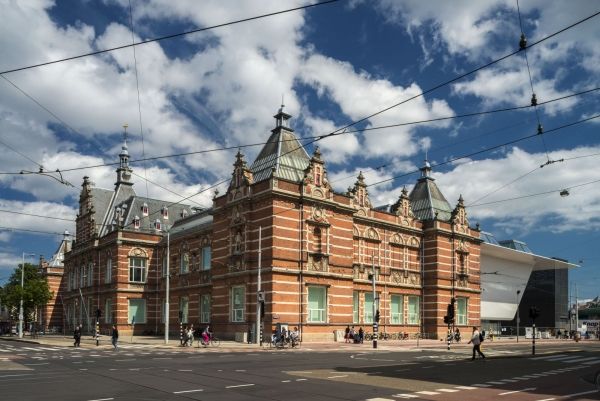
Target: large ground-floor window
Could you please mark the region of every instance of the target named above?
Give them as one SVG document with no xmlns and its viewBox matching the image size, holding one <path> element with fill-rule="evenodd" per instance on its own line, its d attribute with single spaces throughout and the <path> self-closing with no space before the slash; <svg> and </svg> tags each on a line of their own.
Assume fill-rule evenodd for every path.
<svg viewBox="0 0 600 401">
<path fill-rule="evenodd" d="M 420 296 L 408 296 L 408 316 L 407 324 L 419 324 L 420 320 Z"/>
<path fill-rule="evenodd" d="M 326 287 L 314 286 L 308 286 L 308 322 L 315 323 L 326 323 L 326 308 L 327 304 L 326 300 L 327 296 L 327 291 Z"/>
<path fill-rule="evenodd" d="M 146 323 L 146 303 L 145 299 L 128 299 L 128 323 L 133 324 L 131 323 L 139 324 Z"/>
<path fill-rule="evenodd" d="M 458 297 L 457 299 L 456 297 L 456 325 L 467 325 L 467 298 L 462 297 Z"/>
<path fill-rule="evenodd" d="M 390 324 L 404 324 L 404 308 L 403 295 L 391 295 L 390 300 Z"/>
<path fill-rule="evenodd" d="M 211 307 L 210 303 L 211 297 L 210 299 L 210 294 L 202 294 L 200 297 L 200 322 L 203 323 L 209 323 L 210 321 L 210 311 Z"/>
<path fill-rule="evenodd" d="M 245 316 L 245 287 L 243 286 L 231 287 L 231 303 L 230 301 L 231 309 L 231 322 L 244 322 Z"/>
</svg>

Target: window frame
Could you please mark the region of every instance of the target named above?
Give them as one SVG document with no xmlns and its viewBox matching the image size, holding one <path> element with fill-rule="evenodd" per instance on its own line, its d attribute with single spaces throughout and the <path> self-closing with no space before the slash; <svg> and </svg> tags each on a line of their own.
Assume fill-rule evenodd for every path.
<svg viewBox="0 0 600 401">
<path fill-rule="evenodd" d="M 326 286 L 311 285 L 307 287 L 307 323 L 327 323 L 327 308 L 328 304 L 327 300 L 328 292 Z M 311 308 L 311 292 L 315 292 L 317 291 L 322 292 L 322 298 L 323 304 L 321 308 Z M 317 318 L 313 318 L 313 313 L 317 311 Z"/>
<path fill-rule="evenodd" d="M 360 323 L 360 292 L 355 290 L 354 292 L 353 290 L 353 323 L 358 324 Z"/>
<path fill-rule="evenodd" d="M 236 323 L 245 322 L 246 290 L 245 286 L 232 286 L 230 294 L 230 322 Z M 235 306 L 240 306 L 235 303 L 236 292 L 241 290 L 241 308 Z M 237 316 L 239 312 L 240 316 Z"/>
<path fill-rule="evenodd" d="M 104 322 L 108 324 L 112 323 L 112 300 L 111 298 L 107 298 L 105 299 L 104 308 Z"/>
<path fill-rule="evenodd" d="M 210 245 L 207 245 L 202 247 L 201 252 L 201 270 L 206 271 L 211 269 L 212 250 Z M 206 255 L 206 254 L 208 254 L 208 260 Z"/>
<path fill-rule="evenodd" d="M 420 296 L 414 295 L 409 295 L 407 300 L 408 310 L 406 323 L 410 325 L 416 325 L 420 324 L 420 313 L 421 315 L 420 306 Z M 411 304 L 411 300 L 416 300 L 416 313 L 411 314 L 410 310 Z M 412 315 L 416 315 L 416 319 L 411 319 Z"/>
<path fill-rule="evenodd" d="M 403 325 L 404 323 L 404 296 L 401 294 L 390 294 L 390 324 Z M 396 298 L 399 302 L 398 303 L 398 308 L 399 312 L 394 312 L 393 309 L 394 301 Z"/>
<path fill-rule="evenodd" d="M 180 274 L 188 274 L 190 271 L 190 255 L 189 251 L 183 249 L 180 255 Z"/>
<path fill-rule="evenodd" d="M 105 271 L 104 284 L 108 284 L 112 282 L 112 254 L 108 251 L 105 267 Z"/>
<path fill-rule="evenodd" d="M 468 323 L 468 298 L 466 297 L 457 297 L 456 300 L 456 325 L 462 326 L 466 326 Z M 461 309 L 462 309 L 464 308 L 463 313 L 461 313 Z M 461 308 L 461 303 L 463 304 L 463 308 Z"/>
<path fill-rule="evenodd" d="M 128 298 L 128 324 L 131 324 L 133 315 L 132 317 L 131 313 L 132 301 L 136 302 L 140 302 L 143 307 L 142 309 L 143 311 L 143 321 L 138 321 L 136 318 L 135 324 L 146 324 L 147 322 L 147 308 L 146 299 L 144 298 Z"/>
<path fill-rule="evenodd" d="M 188 324 L 189 322 L 189 297 L 187 296 L 181 296 L 179 300 L 179 310 L 181 313 L 181 323 L 184 324 Z"/>
<path fill-rule="evenodd" d="M 130 283 L 145 284 L 147 279 L 147 258 L 139 256 L 129 256 L 129 271 L 128 280 Z M 131 263 L 137 260 L 143 261 L 143 266 L 136 266 Z M 141 280 L 135 280 L 136 276 L 136 271 L 140 271 L 141 276 Z"/>
<path fill-rule="evenodd" d="M 200 323 L 210 323 L 211 311 L 211 294 L 202 294 L 200 295 L 199 304 L 200 304 L 199 311 L 199 317 Z M 205 304 L 204 299 L 208 299 L 206 303 Z M 204 309 L 207 308 L 207 310 Z"/>
</svg>

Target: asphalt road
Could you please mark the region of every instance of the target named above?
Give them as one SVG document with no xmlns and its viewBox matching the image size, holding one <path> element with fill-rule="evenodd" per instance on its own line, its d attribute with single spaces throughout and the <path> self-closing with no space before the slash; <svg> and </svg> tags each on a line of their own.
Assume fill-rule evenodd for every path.
<svg viewBox="0 0 600 401">
<path fill-rule="evenodd" d="M 461 348 L 446 351 L 442 349 L 393 351 L 343 346 L 334 350 L 316 351 L 304 346 L 299 350 L 261 350 L 229 352 L 219 349 L 199 349 L 195 348 L 165 349 L 148 346 L 124 346 L 116 352 L 108 348 L 76 348 L 0 341 L 0 396 L 6 400 L 71 400 L 75 401 L 168 400 L 280 400 L 284 401 L 307 400 L 330 400 L 383 401 L 405 399 L 444 401 L 500 400 L 505 401 L 600 400 L 600 394 L 593 385 L 582 379 L 600 369 L 600 344 L 579 344 L 538 346 L 536 358 L 530 356 L 530 347 L 524 344 L 507 347 L 484 346 L 487 359 L 471 361 L 469 349 Z"/>
</svg>

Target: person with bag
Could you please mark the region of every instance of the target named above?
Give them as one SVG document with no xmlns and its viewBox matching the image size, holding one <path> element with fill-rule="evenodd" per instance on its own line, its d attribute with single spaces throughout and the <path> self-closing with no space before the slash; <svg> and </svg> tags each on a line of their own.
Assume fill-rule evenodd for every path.
<svg viewBox="0 0 600 401">
<path fill-rule="evenodd" d="M 480 349 L 481 343 L 483 340 L 483 334 L 479 332 L 477 327 L 473 325 L 473 330 L 471 340 L 470 338 L 469 344 L 473 343 L 473 349 L 472 360 L 475 360 L 476 356 L 476 352 L 480 355 L 482 359 L 485 359 L 485 356 Z"/>
</svg>

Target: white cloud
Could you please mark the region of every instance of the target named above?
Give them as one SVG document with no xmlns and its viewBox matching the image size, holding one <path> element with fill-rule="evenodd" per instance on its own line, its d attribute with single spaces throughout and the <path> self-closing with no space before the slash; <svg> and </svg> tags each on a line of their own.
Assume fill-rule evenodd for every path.
<svg viewBox="0 0 600 401">
<path fill-rule="evenodd" d="M 343 113 L 354 121 L 421 93 L 421 88 L 415 83 L 405 87 L 396 86 L 386 79 L 376 79 L 366 72 L 356 72 L 351 64 L 317 54 L 311 54 L 307 59 L 301 73 L 301 79 L 308 84 L 315 88 L 320 96 L 330 99 L 339 105 Z M 411 139 L 415 129 L 412 125 L 368 133 L 364 135 L 363 143 L 366 156 L 409 156 L 418 151 L 417 144 Z M 376 116 L 369 118 L 369 123 L 374 126 L 400 123 L 455 115 L 452 110 L 445 101 L 434 99 L 428 103 L 422 96 Z M 429 124 L 435 127 L 447 127 L 447 121 Z"/>
</svg>

